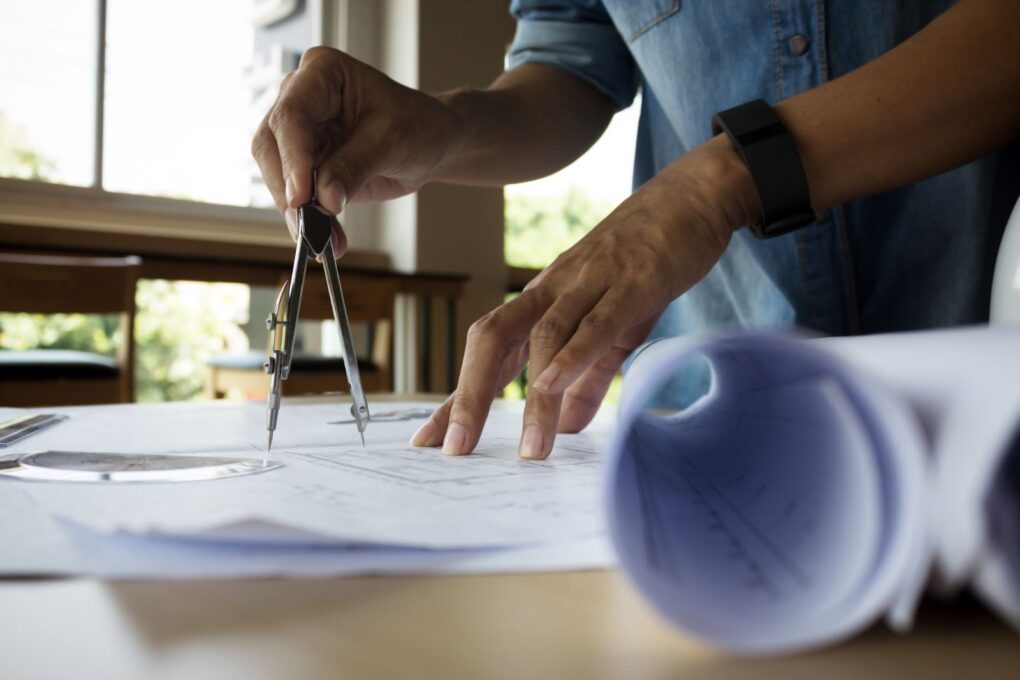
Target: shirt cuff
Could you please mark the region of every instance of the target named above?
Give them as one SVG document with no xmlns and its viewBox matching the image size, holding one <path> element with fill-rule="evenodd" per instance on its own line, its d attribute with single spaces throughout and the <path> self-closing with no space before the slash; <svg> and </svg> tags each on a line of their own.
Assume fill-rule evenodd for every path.
<svg viewBox="0 0 1020 680">
<path fill-rule="evenodd" d="M 558 67 L 586 81 L 611 99 L 618 111 L 628 107 L 633 101 L 637 91 L 639 79 L 636 66 L 629 51 L 615 27 L 609 24 L 586 22 L 574 22 L 522 19 L 517 22 L 516 34 L 508 55 L 508 70 L 525 63 L 538 63 Z"/>
</svg>

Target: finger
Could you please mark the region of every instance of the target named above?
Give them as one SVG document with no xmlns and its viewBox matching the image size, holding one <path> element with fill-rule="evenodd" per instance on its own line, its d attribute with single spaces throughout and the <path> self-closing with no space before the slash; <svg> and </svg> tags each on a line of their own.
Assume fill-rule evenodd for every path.
<svg viewBox="0 0 1020 680">
<path fill-rule="evenodd" d="M 348 241 L 345 233 L 341 225 L 335 216 L 330 216 L 330 226 L 331 230 L 330 237 L 330 241 L 333 249 L 334 259 L 339 260 L 345 253 L 348 246 Z M 316 255 L 316 261 L 320 263 L 323 261 L 323 254 Z"/>
<path fill-rule="evenodd" d="M 432 413 L 426 421 L 410 438 L 409 445 L 416 447 L 432 447 L 439 446 L 442 442 L 452 408 L 453 400 L 452 394 Z"/>
<path fill-rule="evenodd" d="M 348 240 L 342 226 L 337 218 L 333 217 L 331 220 L 331 237 L 334 253 L 337 259 L 341 258 L 345 254 L 348 247 Z"/>
<path fill-rule="evenodd" d="M 264 119 L 252 140 L 251 153 L 257 164 L 265 184 L 271 195 L 278 209 L 282 214 L 286 206 L 284 180 L 277 142 L 269 127 L 267 119 Z"/>
<path fill-rule="evenodd" d="M 495 395 L 504 361 L 527 341 L 529 331 L 551 304 L 548 293 L 534 291 L 522 294 L 473 323 L 468 333 L 466 349 L 456 390 L 453 395 L 451 412 L 443 443 L 443 453 L 447 455 L 463 455 L 474 449 L 481 434 L 488 410 Z"/>
<path fill-rule="evenodd" d="M 276 141 L 281 164 L 286 205 L 295 208 L 307 202 L 311 192 L 311 175 L 314 159 L 314 124 L 304 111 L 290 98 L 276 103 L 269 116 L 269 124 Z"/>
<path fill-rule="evenodd" d="M 326 48 L 312 48 L 304 53 L 297 71 L 284 80 L 279 98 L 268 115 L 268 125 L 276 140 L 281 163 L 286 205 L 296 207 L 308 201 L 311 194 L 311 173 L 314 165 L 316 148 L 316 129 L 319 124 L 335 119 L 340 114 L 341 98 L 336 93 L 345 91 L 346 76 L 342 58 L 337 51 Z"/>
<path fill-rule="evenodd" d="M 252 144 L 251 152 L 259 168 L 264 181 L 279 211 L 283 216 L 292 239 L 297 239 L 296 213 L 294 209 L 287 207 L 281 161 L 276 140 L 268 126 L 268 122 L 264 120 L 254 138 Z"/>
<path fill-rule="evenodd" d="M 585 371 L 564 393 L 557 431 L 561 433 L 574 433 L 580 431 L 589 424 L 598 411 L 611 383 L 629 354 L 630 350 L 618 347 L 614 347 Z"/>
<path fill-rule="evenodd" d="M 438 446 L 442 443 L 446 432 L 453 403 L 452 396 L 445 401 L 415 433 L 410 440 L 411 446 Z M 505 359 L 498 383 L 498 390 L 505 389 L 508 384 L 521 373 L 528 360 L 528 346 L 526 344 Z"/>
<path fill-rule="evenodd" d="M 538 377 L 542 375 L 553 358 L 574 334 L 579 322 L 597 302 L 602 294 L 602 289 L 595 287 L 576 289 L 560 296 L 535 325 L 530 336 L 529 388 L 533 386 Z M 519 451 L 521 457 L 529 459 L 545 459 L 551 451 L 558 423 L 562 394 L 545 392 L 538 389 L 529 389 L 527 393 Z"/>
<path fill-rule="evenodd" d="M 354 193 L 347 197 L 347 204 L 361 202 L 379 202 L 403 196 L 409 193 L 408 183 L 395 178 L 382 175 L 370 178 Z"/>
<path fill-rule="evenodd" d="M 534 385 L 537 390 L 548 395 L 560 394 L 616 343 L 622 330 L 633 326 L 634 306 L 630 293 L 614 289 L 606 294 L 579 322 L 571 338 L 561 347 L 536 379 Z"/>
</svg>

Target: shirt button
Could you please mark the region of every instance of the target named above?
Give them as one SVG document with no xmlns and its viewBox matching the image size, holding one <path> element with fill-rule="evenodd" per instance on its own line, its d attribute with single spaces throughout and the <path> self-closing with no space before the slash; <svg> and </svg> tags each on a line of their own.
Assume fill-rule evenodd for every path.
<svg viewBox="0 0 1020 680">
<path fill-rule="evenodd" d="M 791 54 L 795 56 L 800 56 L 805 54 L 808 50 L 810 46 L 810 40 L 805 36 L 801 34 L 797 34 L 788 39 L 788 47 Z"/>
</svg>

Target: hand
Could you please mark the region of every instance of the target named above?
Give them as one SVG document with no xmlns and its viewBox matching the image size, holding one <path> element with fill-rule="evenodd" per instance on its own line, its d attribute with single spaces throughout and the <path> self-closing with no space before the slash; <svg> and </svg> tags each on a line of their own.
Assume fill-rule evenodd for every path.
<svg viewBox="0 0 1020 680">
<path fill-rule="evenodd" d="M 426 182 L 452 143 L 456 117 L 435 98 L 400 85 L 382 73 L 332 48 L 316 47 L 304 52 L 298 69 L 284 78 L 277 100 L 263 120 L 252 144 L 252 153 L 292 236 L 296 238 L 295 209 L 310 199 L 312 168 L 318 168 L 316 193 L 319 203 L 334 216 L 350 201 L 381 201 L 413 192 Z M 346 239 L 338 221 L 333 219 L 334 248 L 338 256 L 346 250 Z"/>
<path fill-rule="evenodd" d="M 749 221 L 757 200 L 750 177 L 726 139 L 717 138 L 673 163 L 628 199 L 578 243 L 556 259 L 519 296 L 480 319 L 470 329 L 457 389 L 412 438 L 412 446 L 442 446 L 446 455 L 468 454 L 477 445 L 492 399 L 530 361 L 529 380 L 519 452 L 523 458 L 544 459 L 549 455 L 557 432 L 578 432 L 591 421 L 622 362 L 647 336 L 664 307 L 707 273 L 727 246 L 732 230 Z"/>
</svg>

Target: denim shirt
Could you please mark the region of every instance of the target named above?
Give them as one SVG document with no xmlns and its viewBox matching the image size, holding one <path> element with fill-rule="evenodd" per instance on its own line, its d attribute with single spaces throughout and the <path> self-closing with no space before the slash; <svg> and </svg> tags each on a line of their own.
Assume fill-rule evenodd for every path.
<svg viewBox="0 0 1020 680">
<path fill-rule="evenodd" d="M 710 139 L 712 114 L 759 97 L 773 104 L 838 77 L 878 57 L 918 31 L 953 3 L 949 0 L 513 0 L 510 9 L 519 22 L 508 60 L 510 69 L 526 62 L 560 67 L 595 86 L 621 109 L 631 104 L 639 88 L 642 94 L 634 173 L 635 189 L 680 155 Z M 967 165 L 916 184 L 841 205 L 824 213 L 818 223 L 782 237 L 761 241 L 744 229 L 736 233 L 724 255 L 704 279 L 669 305 L 649 339 L 692 332 L 797 326 L 830 335 L 909 330 L 987 321 L 994 256 L 1020 184 L 1020 148 L 1015 144 Z"/>
</svg>

